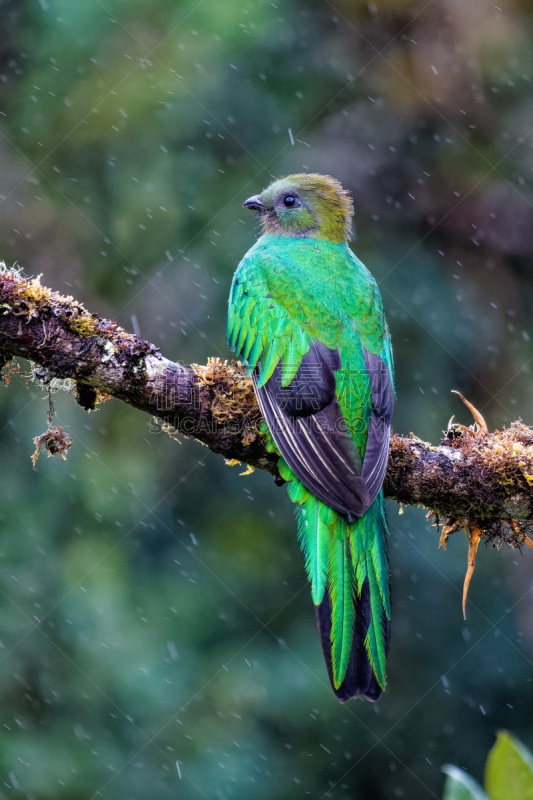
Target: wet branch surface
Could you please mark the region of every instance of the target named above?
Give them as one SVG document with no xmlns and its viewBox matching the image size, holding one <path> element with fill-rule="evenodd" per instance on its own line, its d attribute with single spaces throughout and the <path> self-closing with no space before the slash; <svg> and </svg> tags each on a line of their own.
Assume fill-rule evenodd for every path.
<svg viewBox="0 0 533 800">
<path fill-rule="evenodd" d="M 81 304 L 41 286 L 39 279 L 29 280 L 16 271 L 4 268 L 0 274 L 0 359 L 7 364 L 14 356 L 31 360 L 34 374 L 44 386 L 53 379 L 72 379 L 77 403 L 90 410 L 107 394 L 153 416 L 182 435 L 195 437 L 221 456 L 268 471 L 280 482 L 276 456 L 267 452 L 265 440 L 259 431 L 261 418 L 250 381 L 241 366 L 210 358 L 206 366 L 193 365 L 188 367 L 164 358 L 157 347 L 123 330 L 115 323 L 88 312 Z M 521 545 L 533 519 L 533 430 L 517 421 L 506 430 L 489 433 L 476 427 L 452 426 L 438 447 L 412 437 L 392 436 L 384 494 L 406 505 L 423 505 L 437 513 L 436 519 L 451 524 L 457 520 L 468 520 L 482 528 L 488 538 L 498 544 L 502 540 Z"/>
</svg>

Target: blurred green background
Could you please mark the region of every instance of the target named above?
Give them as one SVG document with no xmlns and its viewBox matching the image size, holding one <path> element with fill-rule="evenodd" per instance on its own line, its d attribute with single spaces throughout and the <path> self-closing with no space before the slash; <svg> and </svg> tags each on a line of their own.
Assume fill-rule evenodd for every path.
<svg viewBox="0 0 533 800">
<path fill-rule="evenodd" d="M 258 233 L 256 219 L 240 205 L 277 175 L 309 170 L 333 174 L 354 194 L 356 235 L 353 248 L 379 280 L 395 348 L 398 397 L 393 428 L 437 443 L 451 415 L 469 425 L 471 418 L 451 389 L 458 389 L 483 412 L 492 430 L 520 417 L 533 425 L 533 325 L 533 5 L 525 0 L 455 0 L 355 2 L 348 0 L 239 0 L 0 0 L 0 257 L 31 274 L 157 344 L 167 357 L 190 362 L 231 355 L 225 343 L 226 302 L 233 270 Z M 378 704 L 337 704 L 327 682 L 290 501 L 266 473 L 245 477 L 191 439 L 177 444 L 139 413 L 114 400 L 88 415 L 65 392 L 54 396 L 58 417 L 75 439 L 67 462 L 42 457 L 32 469 L 32 439 L 46 428 L 47 398 L 38 387 L 19 378 L 0 390 L 0 798 L 80 800 L 334 798 L 427 800 L 442 795 L 442 763 L 456 763 L 480 779 L 487 751 L 502 726 L 533 747 L 533 628 L 530 587 L 531 553 L 479 551 L 465 623 L 460 612 L 467 540 L 457 533 L 444 553 L 422 510 L 388 505 L 393 593 L 393 628 L 388 690 Z"/>
</svg>

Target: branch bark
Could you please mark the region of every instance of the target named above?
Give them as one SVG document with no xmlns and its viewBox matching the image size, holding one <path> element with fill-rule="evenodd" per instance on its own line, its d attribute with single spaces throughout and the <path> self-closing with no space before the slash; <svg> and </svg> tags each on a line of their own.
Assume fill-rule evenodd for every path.
<svg viewBox="0 0 533 800">
<path fill-rule="evenodd" d="M 250 380 L 245 377 L 244 368 L 211 358 L 206 366 L 177 364 L 163 357 L 157 347 L 130 334 L 111 321 L 92 314 L 72 298 L 62 296 L 41 285 L 39 279 L 30 280 L 0 264 L 0 358 L 5 363 L 15 356 L 34 361 L 34 373 L 44 385 L 52 379 L 70 379 L 76 383 L 76 399 L 84 408 L 92 408 L 105 393 L 159 419 L 183 435 L 195 437 L 216 453 L 270 472 L 279 484 L 278 457 L 268 452 L 259 429 L 261 418 Z M 533 430 L 517 422 L 505 431 L 487 434 L 455 424 L 437 448 L 412 437 L 392 436 L 384 494 L 406 505 L 423 505 L 447 520 L 467 519 L 482 524 L 486 531 L 504 522 L 522 538 L 526 527 L 533 518 Z"/>
</svg>

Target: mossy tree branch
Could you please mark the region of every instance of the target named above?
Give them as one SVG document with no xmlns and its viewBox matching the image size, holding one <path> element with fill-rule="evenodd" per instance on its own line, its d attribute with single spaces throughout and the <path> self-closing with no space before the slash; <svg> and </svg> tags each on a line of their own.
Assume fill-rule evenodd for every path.
<svg viewBox="0 0 533 800">
<path fill-rule="evenodd" d="M 195 437 L 216 453 L 267 471 L 280 483 L 276 456 L 266 451 L 264 436 L 259 433 L 260 415 L 251 384 L 240 365 L 229 365 L 219 359 L 210 359 L 207 366 L 185 366 L 164 358 L 157 347 L 130 334 L 115 323 L 90 313 L 71 297 L 64 297 L 40 285 L 39 279 L 29 280 L 16 271 L 4 267 L 0 273 L 0 359 L 6 363 L 16 356 L 26 358 L 38 365 L 33 371 L 44 385 L 52 379 L 70 379 L 75 382 L 77 402 L 89 410 L 105 393 L 159 419 L 183 435 Z M 490 434 L 455 425 L 437 448 L 412 437 L 394 436 L 391 441 L 388 468 L 384 486 L 386 496 L 406 505 L 422 504 L 446 520 L 468 519 L 501 538 L 503 521 L 510 533 L 502 537 L 520 542 L 533 515 L 533 430 L 517 422 L 506 430 Z"/>
</svg>

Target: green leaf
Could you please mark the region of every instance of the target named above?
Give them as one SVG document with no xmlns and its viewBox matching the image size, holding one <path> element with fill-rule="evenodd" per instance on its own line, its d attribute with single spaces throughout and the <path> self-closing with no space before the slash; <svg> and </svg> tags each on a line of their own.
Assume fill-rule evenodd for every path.
<svg viewBox="0 0 533 800">
<path fill-rule="evenodd" d="M 507 731 L 499 731 L 496 742 L 488 756 L 485 773 L 485 786 L 491 800 L 533 800 L 533 756 L 530 751 Z"/>
<path fill-rule="evenodd" d="M 444 791 L 443 800 L 490 800 L 479 785 L 469 774 L 457 767 L 452 765 L 446 765 L 442 769 L 447 775 Z"/>
</svg>

